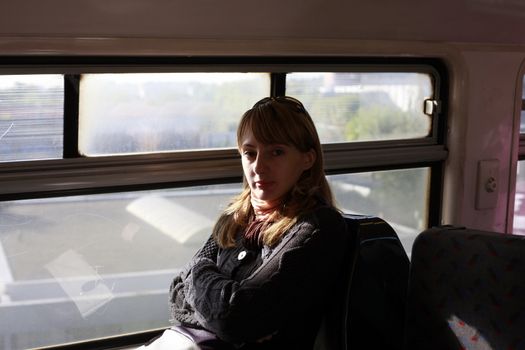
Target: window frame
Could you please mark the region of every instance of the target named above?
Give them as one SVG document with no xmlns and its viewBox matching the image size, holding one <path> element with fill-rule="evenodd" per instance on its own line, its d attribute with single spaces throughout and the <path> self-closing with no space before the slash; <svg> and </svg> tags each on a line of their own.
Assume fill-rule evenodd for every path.
<svg viewBox="0 0 525 350">
<path fill-rule="evenodd" d="M 441 213 L 441 186 L 444 162 L 448 155 L 444 138 L 448 77 L 444 63 L 440 60 L 431 58 L 365 57 L 96 57 L 0 57 L 0 74 L 64 74 L 64 124 L 63 159 L 21 161 L 0 163 L 0 182 L 4 184 L 0 190 L 0 201 L 17 199 L 51 197 L 85 194 L 106 193 L 121 191 L 180 187 L 207 184 L 238 182 L 243 177 L 238 154 L 236 149 L 197 150 L 128 155 L 117 155 L 94 157 L 82 157 L 78 151 L 78 112 L 80 75 L 86 73 L 236 72 L 267 72 L 271 74 L 270 92 L 272 96 L 286 94 L 286 72 L 403 72 L 426 73 L 432 76 L 434 88 L 434 100 L 439 101 L 439 107 L 433 113 L 432 129 L 430 137 L 414 139 L 323 144 L 326 174 L 334 174 L 417 167 L 431 167 L 431 178 L 429 200 L 429 225 L 439 224 Z"/>
<path fill-rule="evenodd" d="M 0 163 L 0 201 L 155 189 L 238 182 L 243 178 L 238 152 L 234 149 L 201 150 L 93 157 L 82 157 L 78 151 L 78 94 L 80 75 L 85 73 L 182 72 L 271 72 L 270 94 L 274 96 L 286 94 L 285 75 L 288 71 L 299 72 L 343 72 L 350 71 L 377 72 L 381 68 L 386 72 L 418 72 L 429 73 L 434 77 L 435 100 L 440 101 L 440 107 L 434 111 L 431 137 L 419 139 L 323 144 L 326 171 L 327 175 L 382 170 L 390 170 L 423 167 L 430 167 L 430 180 L 428 198 L 428 226 L 438 225 L 441 219 L 442 185 L 444 162 L 448 155 L 445 138 L 448 92 L 448 72 L 442 60 L 429 58 L 366 57 L 120 57 L 2 57 L 0 61 L 0 74 L 64 74 L 64 159 L 20 161 Z M 142 343 L 161 333 L 163 329 L 47 347 L 51 349 L 110 348 Z M 525 158 L 525 134 L 520 139 L 520 153 Z"/>
</svg>

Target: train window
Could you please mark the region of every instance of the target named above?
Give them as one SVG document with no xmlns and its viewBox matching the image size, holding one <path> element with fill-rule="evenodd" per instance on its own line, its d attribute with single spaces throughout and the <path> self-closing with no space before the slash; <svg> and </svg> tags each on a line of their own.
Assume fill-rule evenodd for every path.
<svg viewBox="0 0 525 350">
<path fill-rule="evenodd" d="M 62 158 L 63 108 L 63 75 L 0 75 L 0 162 L 57 158 Z"/>
<path fill-rule="evenodd" d="M 240 182 L 231 184 L 198 186 L 164 190 L 127 192 L 1 202 L 0 270 L 2 285 L 0 297 L 0 323 L 11 325 L 0 330 L 3 348 L 18 349 L 37 347 L 168 326 L 167 290 L 172 279 L 208 237 L 220 212 L 241 188 Z M 393 224 L 408 252 L 416 235 L 426 224 L 426 198 L 429 169 L 423 168 L 334 175 L 328 177 L 340 209 L 349 213 L 363 213 L 381 216 Z"/>
<path fill-rule="evenodd" d="M 237 184 L 204 186 L 158 191 L 145 191 L 0 202 L 0 215 L 0 324 L 9 326 L 0 328 L 0 349 L 24 349 L 167 326 L 169 317 L 167 299 L 167 290 L 174 275 L 191 257 L 208 236 L 219 212 L 232 196 L 239 191 L 241 185 Z"/>
<path fill-rule="evenodd" d="M 389 72 L 365 73 L 361 72 L 347 73 L 293 73 L 287 75 L 286 88 L 287 93 L 302 100 L 315 119 L 322 142 L 369 141 L 428 137 L 431 131 L 431 119 L 424 112 L 424 101 L 433 97 L 433 88 L 430 74 L 421 73 Z"/>
<path fill-rule="evenodd" d="M 329 176 L 329 181 L 338 205 L 343 212 L 371 215 L 375 215 L 388 221 L 395 229 L 409 257 L 415 236 L 427 227 L 428 217 L 427 195 L 430 185 L 430 168 L 415 168 L 408 169 L 335 175 Z"/>
<path fill-rule="evenodd" d="M 152 73 L 150 74 L 89 74 L 81 76 L 80 87 L 79 128 L 79 149 L 81 154 L 92 156 L 112 154 L 120 154 L 231 147 L 236 147 L 236 126 L 241 114 L 249 108 L 262 96 L 267 96 L 270 91 L 269 73 Z"/>
<path fill-rule="evenodd" d="M 513 226 L 513 233 L 516 234 L 525 235 L 525 77 L 522 86 L 521 104 L 520 123 L 520 133 L 519 160 L 517 166 L 516 183 L 514 207 Z"/>
<path fill-rule="evenodd" d="M 520 123 L 520 134 L 525 134 L 525 83 L 523 83 L 521 98 L 521 104 Z"/>
<path fill-rule="evenodd" d="M 513 232 L 515 234 L 525 235 L 525 161 L 519 160 L 517 166 L 516 187 L 514 209 Z"/>
<path fill-rule="evenodd" d="M 91 58 L 49 58 L 0 62 L 1 73 L 12 74 L 28 69 L 17 83 L 8 83 L 8 75 L 0 76 L 0 279 L 0 324 L 10 326 L 0 327 L 0 348 L 17 349 L 47 346 L 169 326 L 167 290 L 174 275 L 188 261 L 208 235 L 220 212 L 241 188 L 242 170 L 235 144 L 236 125 L 243 112 L 264 96 L 292 95 L 303 101 L 317 125 L 323 146 L 326 173 L 339 207 L 345 212 L 382 216 L 396 229 L 408 253 L 416 234 L 428 226 L 439 224 L 442 168 L 448 153 L 443 142 L 446 107 L 446 68 L 438 60 L 395 58 L 258 58 L 254 57 L 146 58 L 97 57 Z M 21 114 L 8 113 L 7 104 Z"/>
</svg>

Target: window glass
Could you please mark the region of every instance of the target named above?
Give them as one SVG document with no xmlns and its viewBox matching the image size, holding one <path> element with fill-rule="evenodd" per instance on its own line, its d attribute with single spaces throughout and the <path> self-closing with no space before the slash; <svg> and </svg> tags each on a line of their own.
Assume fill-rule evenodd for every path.
<svg viewBox="0 0 525 350">
<path fill-rule="evenodd" d="M 398 235 L 409 257 L 412 249 L 412 245 L 416 236 L 428 226 L 428 196 L 430 185 L 430 168 L 415 168 L 411 169 L 380 171 L 351 174 L 345 174 L 329 176 L 329 181 L 338 205 L 343 212 L 378 216 L 388 222 L 394 229 Z"/>
<path fill-rule="evenodd" d="M 80 82 L 79 121 L 79 149 L 82 154 L 91 156 L 102 155 L 232 147 L 236 146 L 236 128 L 241 115 L 262 97 L 270 95 L 270 82 L 269 73 L 155 73 L 153 74 L 91 74 L 83 75 Z"/>
<path fill-rule="evenodd" d="M 518 161 L 517 169 L 516 184 L 516 188 L 514 208 L 513 234 L 525 235 L 525 161 L 521 160 L 523 161 Z"/>
<path fill-rule="evenodd" d="M 429 74 L 417 73 L 292 73 L 287 75 L 286 86 L 286 94 L 297 98 L 302 101 L 316 123 L 322 143 L 420 138 L 429 136 L 431 128 L 431 117 L 424 114 L 424 100 L 433 97 L 432 79 Z"/>
<path fill-rule="evenodd" d="M 0 349 L 24 349 L 168 326 L 169 317 L 167 291 L 172 279 L 179 270 L 194 254 L 211 232 L 212 225 L 231 198 L 240 191 L 241 184 L 232 184 L 170 190 L 109 194 L 7 202 L 0 202 L 0 326 Z"/>
<path fill-rule="evenodd" d="M 11 161 L 62 158 L 63 122 L 63 101 L 64 91 L 63 76 L 59 75 L 0 75 L 0 162 Z"/>
<path fill-rule="evenodd" d="M 525 110 L 523 110 L 521 111 L 520 120 L 520 132 L 521 134 L 525 134 Z"/>
<path fill-rule="evenodd" d="M 176 274 L 191 258 L 209 235 L 217 217 L 227 204 L 241 189 L 241 184 L 228 184 L 175 189 L 0 202 L 0 325 L 10 325 L 0 328 L 0 348 L 23 349 L 107 336 L 167 326 L 169 318 L 167 294 L 171 281 Z M 426 226 L 428 180 L 429 168 L 385 171 L 330 176 L 329 180 L 339 206 L 345 212 L 381 216 L 392 225 L 409 253 L 414 236 Z"/>
<path fill-rule="evenodd" d="M 525 134 L 525 76 L 523 79 L 523 85 L 521 91 L 521 107 L 520 126 L 520 133 Z"/>
<path fill-rule="evenodd" d="M 514 206 L 513 229 L 512 233 L 520 235 L 525 235 L 525 160 L 520 160 L 522 161 L 518 161 L 516 178 L 515 201 Z M 520 121 L 520 133 L 522 138 L 525 133 L 525 78 L 523 78 L 522 95 L 521 97 L 522 101 L 522 107 Z M 519 155 L 523 158 L 523 153 Z"/>
</svg>

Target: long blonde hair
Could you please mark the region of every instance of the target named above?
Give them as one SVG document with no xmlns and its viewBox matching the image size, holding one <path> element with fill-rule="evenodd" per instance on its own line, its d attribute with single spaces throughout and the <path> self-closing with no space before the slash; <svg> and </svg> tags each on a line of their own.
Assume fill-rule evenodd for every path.
<svg viewBox="0 0 525 350">
<path fill-rule="evenodd" d="M 283 144 L 292 145 L 302 152 L 307 152 L 313 149 L 316 155 L 315 161 L 311 168 L 303 172 L 297 183 L 290 191 L 282 206 L 271 215 L 261 234 L 263 243 L 270 246 L 276 244 L 284 233 L 296 223 L 298 216 L 311 210 L 321 202 L 333 206 L 333 197 L 326 179 L 323 166 L 323 155 L 318 135 L 313 121 L 301 102 L 291 97 L 267 97 L 257 102 L 251 109 L 244 113 L 237 129 L 237 139 L 239 151 L 243 137 L 247 131 L 251 131 L 256 139 L 263 144 Z M 254 214 L 250 199 L 251 192 L 246 179 L 244 179 L 243 190 L 230 204 L 223 213 L 215 225 L 213 232 L 215 239 L 221 247 L 229 247 L 234 246 L 238 232 L 245 229 L 253 218 Z"/>
</svg>

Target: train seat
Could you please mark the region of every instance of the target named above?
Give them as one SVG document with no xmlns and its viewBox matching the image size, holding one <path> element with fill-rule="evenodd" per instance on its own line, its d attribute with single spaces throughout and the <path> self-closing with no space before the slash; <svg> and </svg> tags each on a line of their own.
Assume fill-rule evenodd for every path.
<svg viewBox="0 0 525 350">
<path fill-rule="evenodd" d="M 382 219 L 371 216 L 344 214 L 349 234 L 355 234 L 354 247 L 349 248 L 348 260 L 340 284 L 336 290 L 340 294 L 335 297 L 326 314 L 316 338 L 314 350 L 379 349 L 387 349 L 394 350 L 401 349 L 403 344 L 403 330 L 409 269 L 410 262 L 395 231 Z"/>
<path fill-rule="evenodd" d="M 448 226 L 433 228 L 425 231 L 418 236 L 413 247 L 408 296 L 406 331 L 406 349 L 525 349 L 525 279 L 525 237 Z"/>
</svg>

